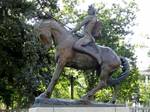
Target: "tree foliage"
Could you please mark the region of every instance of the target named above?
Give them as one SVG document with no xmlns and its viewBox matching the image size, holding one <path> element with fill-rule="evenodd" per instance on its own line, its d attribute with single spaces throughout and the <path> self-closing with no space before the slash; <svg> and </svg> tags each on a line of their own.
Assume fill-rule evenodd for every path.
<svg viewBox="0 0 150 112">
<path fill-rule="evenodd" d="M 56 1 L 55 0 L 51 1 L 51 0 L 40 1 L 36 1 L 16 0 L 15 2 L 12 0 L 1 0 L 0 3 L 0 57 L 1 55 L 0 62 L 0 93 L 1 99 L 0 99 L 6 106 L 6 108 L 20 108 L 24 107 L 29 106 L 34 99 L 34 97 L 38 95 L 44 88 L 45 85 L 48 84 L 47 80 L 51 80 L 49 75 L 53 67 L 47 67 L 51 62 L 52 61 L 48 58 L 51 56 L 52 51 L 49 53 L 42 47 L 35 36 L 33 32 L 33 26 L 28 23 L 28 21 L 30 21 L 36 17 L 40 11 L 46 11 L 43 9 L 47 7 L 51 6 L 50 7 L 49 11 L 56 12 L 58 10 L 56 5 Z"/>
</svg>

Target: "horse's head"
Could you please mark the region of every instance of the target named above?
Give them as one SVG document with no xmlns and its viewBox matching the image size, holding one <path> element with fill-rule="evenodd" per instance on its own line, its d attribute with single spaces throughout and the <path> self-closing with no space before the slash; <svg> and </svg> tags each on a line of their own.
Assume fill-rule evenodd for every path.
<svg viewBox="0 0 150 112">
<path fill-rule="evenodd" d="M 35 28 L 37 32 L 39 39 L 43 45 L 47 48 L 50 48 L 52 45 L 52 35 L 51 30 L 50 21 L 46 20 L 48 21 L 44 20 L 46 21 L 40 21 L 37 25 L 36 23 Z"/>
</svg>

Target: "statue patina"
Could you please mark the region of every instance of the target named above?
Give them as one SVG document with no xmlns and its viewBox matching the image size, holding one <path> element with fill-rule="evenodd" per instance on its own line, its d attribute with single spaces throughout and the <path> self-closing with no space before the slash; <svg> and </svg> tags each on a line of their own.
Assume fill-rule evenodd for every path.
<svg viewBox="0 0 150 112">
<path fill-rule="evenodd" d="M 50 17 L 47 19 L 41 19 L 35 26 L 35 30 L 37 31 L 40 41 L 48 48 L 50 48 L 52 44 L 52 41 L 54 41 L 56 48 L 55 58 L 56 60 L 56 68 L 50 83 L 47 88 L 46 91 L 41 94 L 36 98 L 38 99 L 43 98 L 47 98 L 51 97 L 54 88 L 59 78 L 61 73 L 65 66 L 84 70 L 94 70 L 99 71 L 101 72 L 97 72 L 100 77 L 100 81 L 98 82 L 97 86 L 92 89 L 84 95 L 81 99 L 86 102 L 89 101 L 96 92 L 108 86 L 114 86 L 118 84 L 128 76 L 129 72 L 129 68 L 128 61 L 123 57 L 119 57 L 111 48 L 98 45 L 95 44 L 95 41 L 93 37 L 92 31 L 97 20 L 96 16 L 95 15 L 95 10 L 93 6 L 90 6 L 88 10 L 88 15 L 76 28 L 71 31 L 74 32 L 81 28 L 83 25 L 84 27 L 84 37 L 80 39 L 75 38 L 71 32 L 67 30 L 64 26 L 54 19 Z M 115 79 L 112 78 L 112 72 L 121 67 L 122 65 L 122 72 L 120 76 Z M 90 44 L 88 43 L 94 43 L 94 46 Z"/>
<path fill-rule="evenodd" d="M 99 33 L 100 35 L 99 31 L 100 33 L 100 29 L 97 29 L 99 28 L 95 26 L 99 25 L 101 25 L 97 23 L 97 21 L 100 22 L 97 19 L 96 14 L 96 10 L 93 5 L 90 5 L 88 9 L 88 14 L 81 23 L 78 24 L 71 32 L 73 33 L 77 31 L 83 26 L 84 28 L 84 37 L 79 39 L 74 45 L 73 48 L 77 50 L 83 51 L 95 58 L 100 65 L 102 61 L 101 62 L 101 58 L 99 54 L 100 52 L 97 48 L 97 46 L 95 44 L 95 40 L 94 36 L 100 36 Z M 90 50 L 83 46 L 89 45 L 87 44 L 91 43 L 90 44 L 92 43 L 94 48 L 93 50 Z"/>
</svg>

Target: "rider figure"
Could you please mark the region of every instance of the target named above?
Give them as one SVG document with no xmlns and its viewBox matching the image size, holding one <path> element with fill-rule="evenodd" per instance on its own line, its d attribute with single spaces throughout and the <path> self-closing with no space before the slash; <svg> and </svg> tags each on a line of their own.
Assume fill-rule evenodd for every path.
<svg viewBox="0 0 150 112">
<path fill-rule="evenodd" d="M 96 12 L 96 10 L 91 4 L 88 9 L 88 14 L 81 23 L 76 26 L 77 27 L 73 29 L 72 32 L 73 33 L 77 31 L 83 26 L 84 26 L 84 37 L 79 39 L 74 45 L 73 47 L 74 49 L 83 51 L 88 54 L 97 59 L 98 63 L 101 64 L 101 58 L 99 54 L 99 51 L 95 43 L 95 40 L 92 33 L 95 27 L 95 25 L 97 21 Z M 89 44 L 90 43 L 94 43 L 94 48 L 93 50 L 89 50 L 85 47 L 83 47 Z"/>
</svg>

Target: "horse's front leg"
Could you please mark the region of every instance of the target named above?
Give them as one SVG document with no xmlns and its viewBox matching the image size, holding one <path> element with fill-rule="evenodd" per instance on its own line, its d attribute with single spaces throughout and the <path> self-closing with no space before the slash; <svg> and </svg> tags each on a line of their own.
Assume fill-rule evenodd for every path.
<svg viewBox="0 0 150 112">
<path fill-rule="evenodd" d="M 57 82 L 64 67 L 65 63 L 64 61 L 58 60 L 58 63 L 56 64 L 56 68 L 50 83 L 48 86 L 47 90 L 38 97 L 43 98 L 51 97 L 52 93 L 53 90 Z"/>
</svg>

